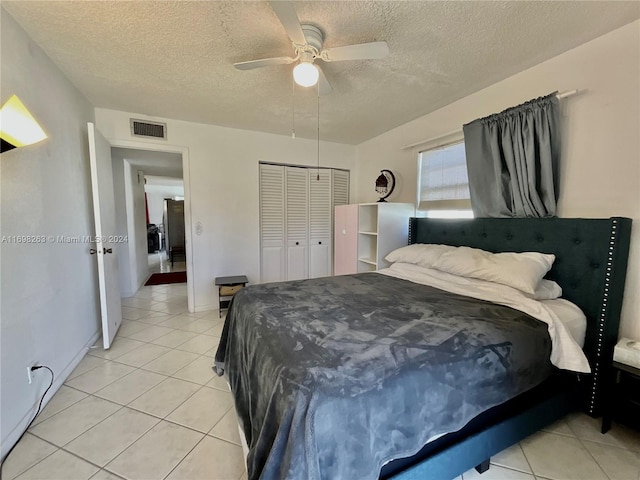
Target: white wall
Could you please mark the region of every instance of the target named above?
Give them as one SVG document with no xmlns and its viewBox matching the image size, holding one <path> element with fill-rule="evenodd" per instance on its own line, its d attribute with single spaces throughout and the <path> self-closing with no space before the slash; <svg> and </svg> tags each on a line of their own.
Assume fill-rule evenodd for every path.
<svg viewBox="0 0 640 480">
<path fill-rule="evenodd" d="M 630 24 L 473 94 L 447 106 L 359 145 L 356 175 L 356 202 L 375 201 L 373 186 L 380 169 L 389 168 L 397 175 L 399 187 L 390 200 L 398 202 L 416 202 L 417 154 L 419 149 L 401 150 L 402 146 L 410 144 L 461 128 L 463 124 L 552 91 L 583 90 L 581 94 L 562 100 L 563 130 L 563 143 L 560 197 L 558 215 L 562 217 L 596 217 L 626 216 L 634 219 L 634 223 L 620 335 L 640 339 L 640 207 L 640 24 L 640 20 Z"/>
<path fill-rule="evenodd" d="M 290 138 L 290 137 L 160 118 L 145 117 L 138 114 L 96 108 L 96 121 L 98 129 L 109 139 L 120 143 L 134 140 L 141 143 L 185 147 L 188 154 L 188 171 L 183 172 L 185 183 L 185 201 L 191 204 L 191 230 L 193 238 L 192 256 L 195 260 L 190 274 L 194 284 L 196 310 L 217 308 L 217 292 L 212 284 L 215 276 L 246 274 L 251 283 L 259 282 L 260 274 L 258 182 L 258 162 L 263 161 L 314 166 L 316 162 L 316 141 Z M 321 142 L 321 165 L 326 166 L 353 169 L 356 152 L 355 146 Z M 130 136 L 129 117 L 163 121 L 167 123 L 168 141 L 139 139 Z M 199 221 L 203 231 L 197 236 L 195 226 Z"/>
<path fill-rule="evenodd" d="M 172 198 L 176 196 L 184 196 L 184 185 L 164 185 L 156 184 L 152 185 L 148 184 L 144 186 L 147 194 L 147 200 L 149 212 L 150 223 L 158 225 L 163 223 L 164 199 L 167 198 Z"/>
<path fill-rule="evenodd" d="M 115 234 L 122 237 L 129 235 L 129 229 L 127 219 L 127 204 L 125 196 L 125 175 L 124 160 L 122 156 L 117 153 L 117 149 L 112 149 L 112 164 L 113 174 L 116 229 Z M 129 297 L 134 295 L 138 291 L 134 287 L 131 280 L 132 279 L 129 254 L 129 243 L 124 243 L 114 244 L 112 248 L 114 248 L 117 255 L 119 276 L 120 292 L 122 297 Z"/>
<path fill-rule="evenodd" d="M 1 200 L 1 235 L 6 236 L 20 235 L 69 236 L 94 234 L 87 137 L 87 122 L 94 120 L 94 109 L 5 10 L 1 10 L 1 104 L 13 94 L 17 94 L 50 137 L 38 144 L 0 154 Z M 49 399 L 96 338 L 99 330 L 99 313 L 97 293 L 97 269 L 94 256 L 89 255 L 89 244 L 56 242 L 49 238 L 45 244 L 23 244 L 1 243 L 1 310 L 0 387 L 2 455 L 11 447 L 35 412 L 38 400 L 48 385 L 49 377 L 44 369 L 35 372 L 33 385 L 27 383 L 26 368 L 33 362 L 48 365 L 56 373 L 56 382 L 49 394 Z"/>
<path fill-rule="evenodd" d="M 130 284 L 132 288 L 131 296 L 143 286 L 149 275 L 147 244 L 146 214 L 144 192 L 144 177 L 142 171 L 125 159 L 124 164 L 124 180 L 126 207 L 129 255 L 129 266 L 128 270 L 131 277 Z"/>
</svg>

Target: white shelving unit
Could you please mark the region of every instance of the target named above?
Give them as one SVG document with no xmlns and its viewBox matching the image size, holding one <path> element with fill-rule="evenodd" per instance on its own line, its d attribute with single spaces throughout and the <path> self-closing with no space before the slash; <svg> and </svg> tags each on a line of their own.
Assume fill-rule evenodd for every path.
<svg viewBox="0 0 640 480">
<path fill-rule="evenodd" d="M 384 203 L 353 204 L 336 207 L 335 216 L 336 220 L 334 237 L 335 253 L 335 263 L 334 268 L 335 274 L 346 274 L 373 271 L 390 266 L 383 258 L 397 248 L 407 245 L 409 218 L 415 215 L 415 208 L 414 204 L 396 203 Z"/>
<path fill-rule="evenodd" d="M 415 214 L 415 208 L 414 204 L 380 202 L 376 203 L 360 204 L 358 210 L 358 272 L 372 271 L 387 267 L 389 263 L 384 260 L 385 256 L 395 249 L 407 244 L 408 238 L 408 226 L 409 218 Z"/>
</svg>

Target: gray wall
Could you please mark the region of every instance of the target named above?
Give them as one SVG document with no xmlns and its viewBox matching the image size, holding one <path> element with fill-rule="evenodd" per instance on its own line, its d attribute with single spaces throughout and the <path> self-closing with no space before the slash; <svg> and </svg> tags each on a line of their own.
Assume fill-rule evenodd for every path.
<svg viewBox="0 0 640 480">
<path fill-rule="evenodd" d="M 94 108 L 17 24 L 5 10 L 1 10 L 1 103 L 16 93 L 50 137 L 39 144 L 10 151 L 0 155 L 1 235 L 68 236 L 94 234 L 86 122 L 94 120 Z M 34 372 L 34 384 L 28 385 L 26 369 L 33 361 L 50 366 L 56 375 L 56 384 L 49 394 L 49 398 L 83 355 L 99 330 L 99 313 L 97 293 L 97 270 L 94 257 L 88 254 L 89 244 L 57 242 L 49 238 L 46 243 L 32 244 L 2 243 L 0 255 L 1 274 L 0 343 L 0 385 L 2 456 L 10 448 L 32 416 L 50 378 L 44 369 Z"/>
</svg>

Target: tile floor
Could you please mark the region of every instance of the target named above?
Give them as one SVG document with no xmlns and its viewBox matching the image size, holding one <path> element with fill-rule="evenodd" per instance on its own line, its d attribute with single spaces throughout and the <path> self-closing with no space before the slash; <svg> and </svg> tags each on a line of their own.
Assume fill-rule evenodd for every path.
<svg viewBox="0 0 640 480">
<path fill-rule="evenodd" d="M 238 480 L 246 478 L 232 399 L 224 381 L 214 375 L 211 368 L 223 322 L 216 311 L 193 314 L 186 313 L 186 284 L 146 286 L 133 298 L 123 299 L 123 323 L 111 349 L 106 351 L 98 347 L 90 351 L 49 403 L 7 461 L 3 470 L 3 478 L 61 480 L 174 479 L 189 480 Z M 457 480 L 529 480 L 542 479 L 565 480 L 640 480 L 640 433 L 617 425 L 606 435 L 599 434 L 599 421 L 582 414 L 574 414 L 493 457 L 491 469 L 480 476 L 472 469 Z"/>
<path fill-rule="evenodd" d="M 165 273 L 186 271 L 186 261 L 175 261 L 172 266 L 166 251 L 162 250 L 148 255 L 149 273 Z"/>
</svg>

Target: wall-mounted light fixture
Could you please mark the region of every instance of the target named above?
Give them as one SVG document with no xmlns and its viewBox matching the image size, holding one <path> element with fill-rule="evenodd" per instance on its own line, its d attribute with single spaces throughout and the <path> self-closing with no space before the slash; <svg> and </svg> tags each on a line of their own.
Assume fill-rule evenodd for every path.
<svg viewBox="0 0 640 480">
<path fill-rule="evenodd" d="M 34 144 L 48 137 L 40 126 L 16 95 L 12 95 L 0 110 L 0 153 L 19 147 Z"/>
</svg>

